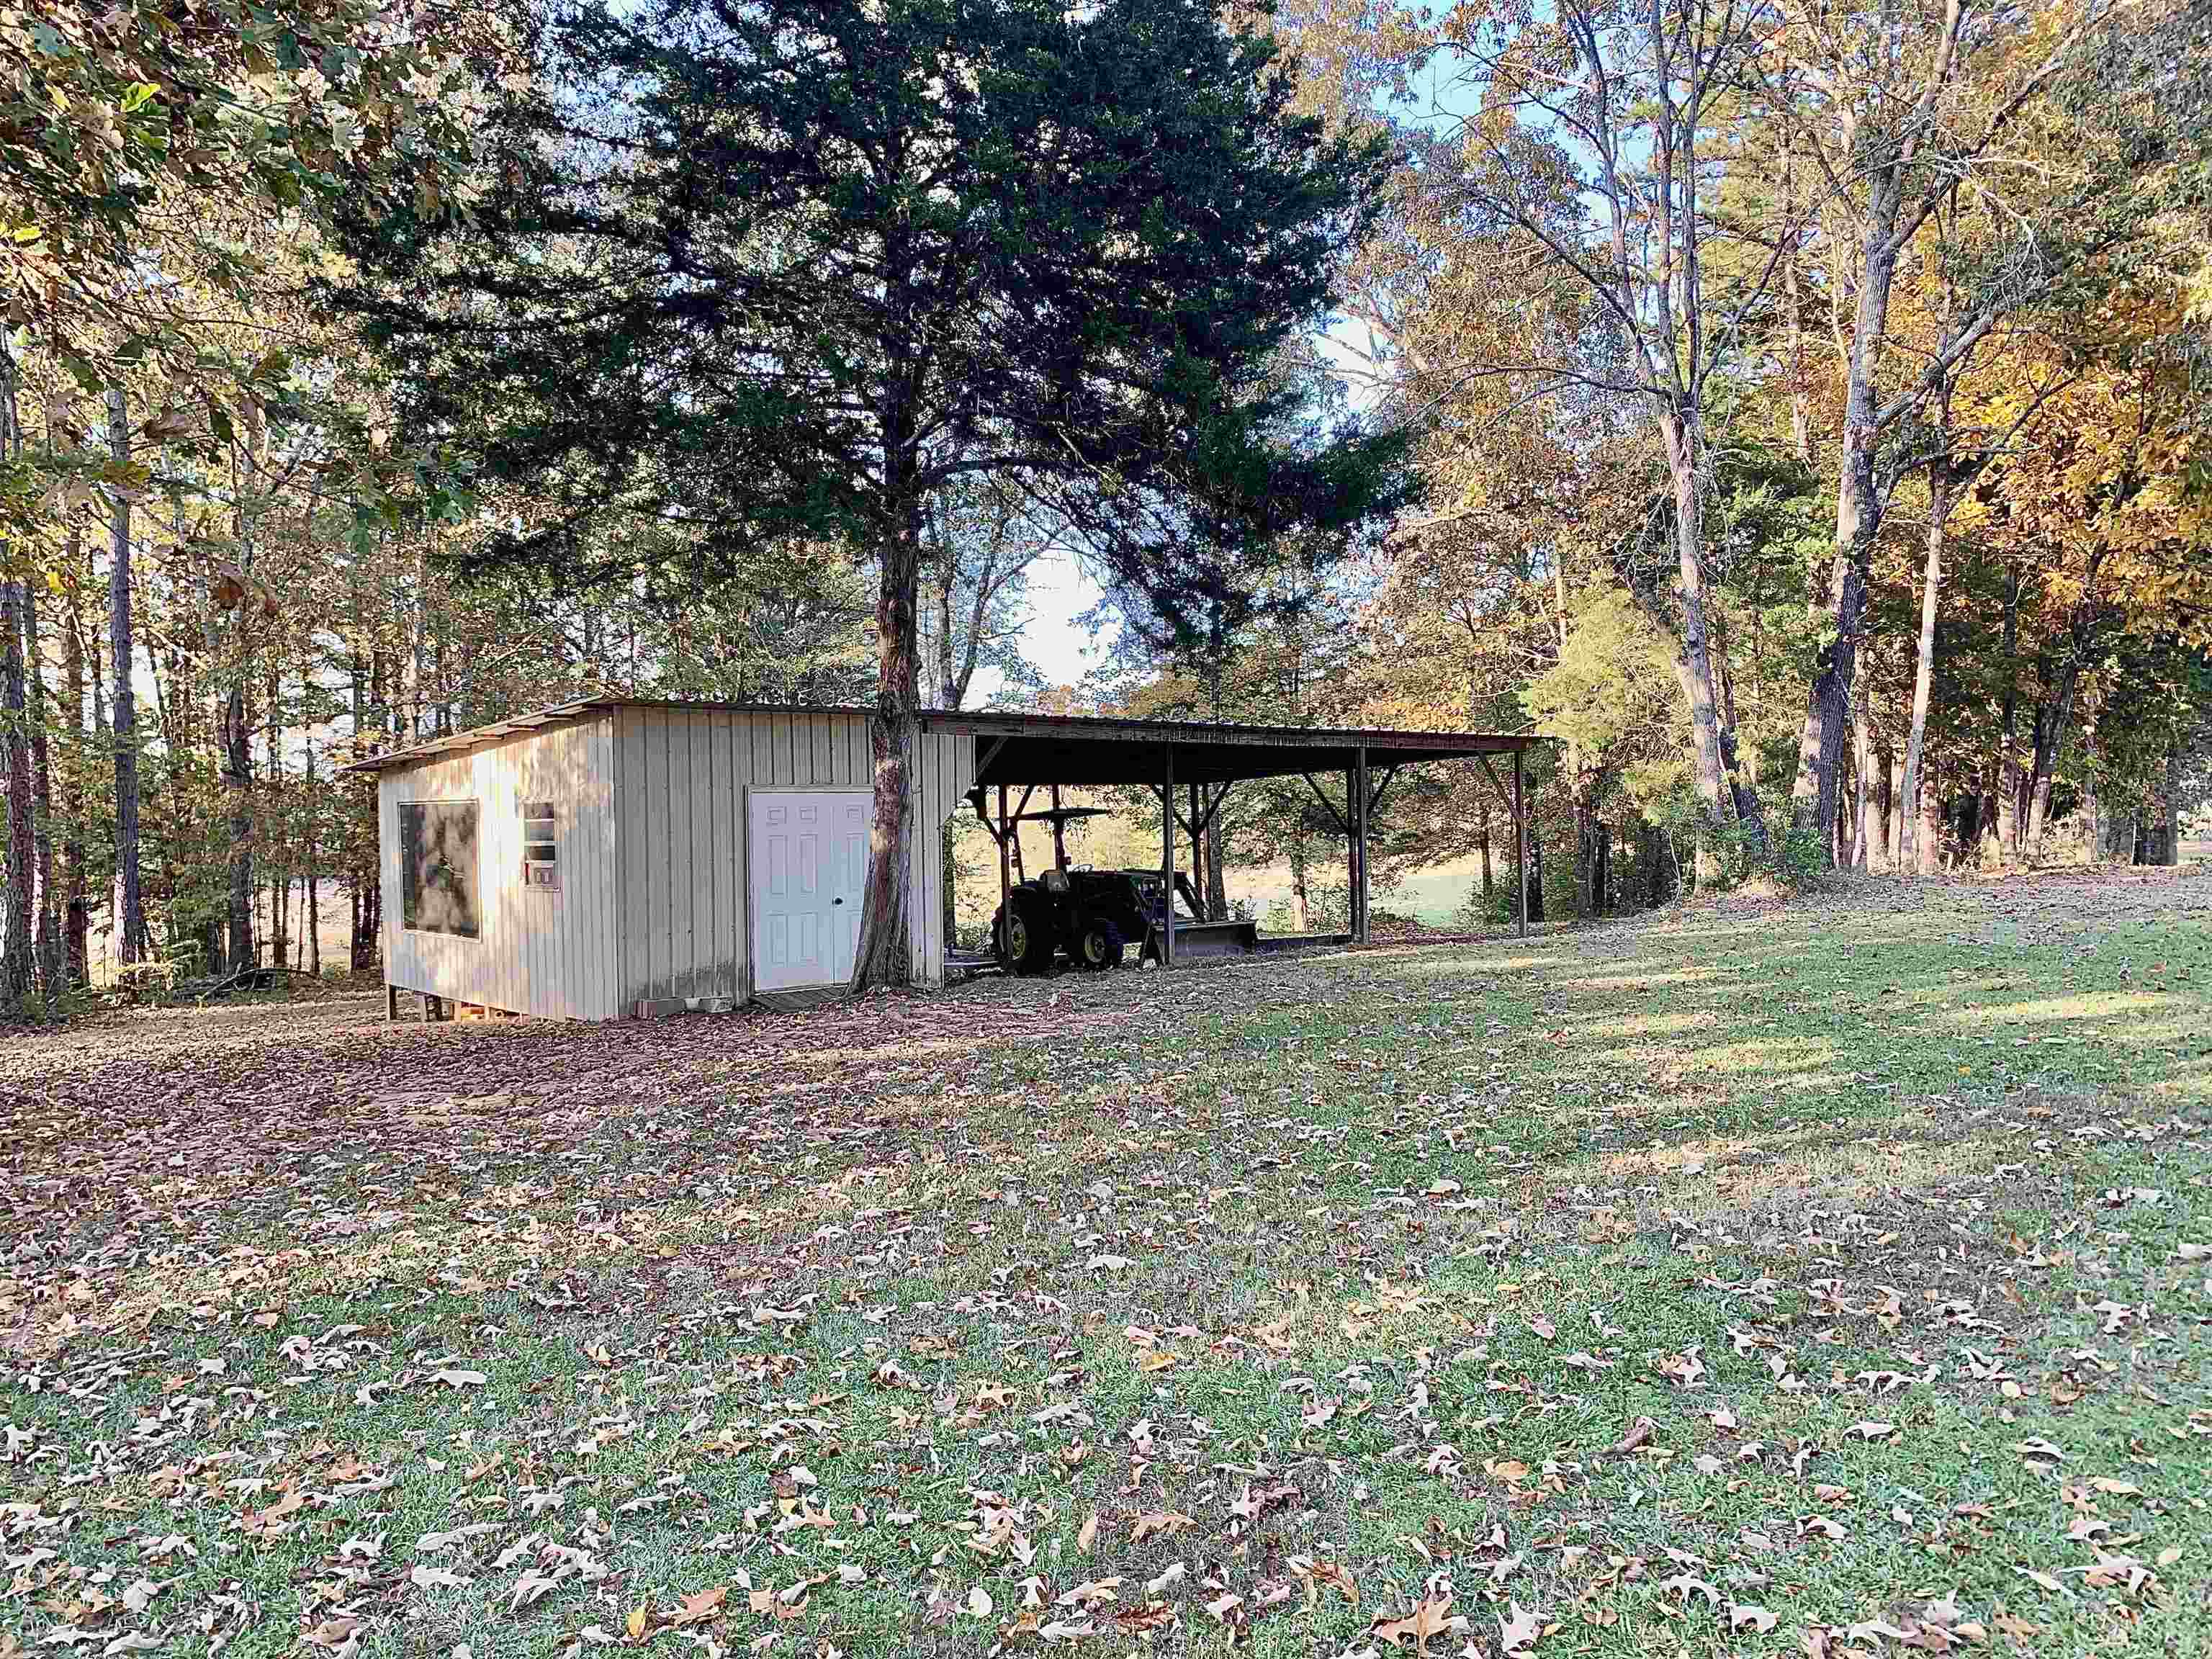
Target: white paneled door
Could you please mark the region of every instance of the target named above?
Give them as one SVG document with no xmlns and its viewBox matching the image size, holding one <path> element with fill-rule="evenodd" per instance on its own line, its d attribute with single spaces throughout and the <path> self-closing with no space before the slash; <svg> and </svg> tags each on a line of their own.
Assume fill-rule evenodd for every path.
<svg viewBox="0 0 2212 1659">
<path fill-rule="evenodd" d="M 846 982 L 853 971 L 866 873 L 872 796 L 866 791 L 754 791 L 749 794 L 749 835 L 754 988 L 762 992 Z"/>
</svg>

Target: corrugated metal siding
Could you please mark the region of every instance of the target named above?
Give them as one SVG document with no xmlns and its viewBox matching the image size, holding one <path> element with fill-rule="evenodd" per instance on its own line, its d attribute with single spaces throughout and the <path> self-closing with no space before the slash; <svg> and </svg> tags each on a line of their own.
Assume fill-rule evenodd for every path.
<svg viewBox="0 0 2212 1659">
<path fill-rule="evenodd" d="M 379 783 L 380 844 L 384 881 L 386 978 L 404 988 L 521 1013 L 585 1018 L 608 1018 L 617 1012 L 614 915 L 617 795 L 611 716 L 601 715 L 513 738 L 460 756 L 385 774 Z M 479 803 L 478 937 L 474 939 L 406 930 L 400 890 L 398 808 L 403 802 L 469 800 Z M 560 887 L 554 890 L 525 889 L 521 883 L 521 802 L 551 800 L 558 808 Z"/>
<path fill-rule="evenodd" d="M 748 788 L 869 788 L 872 781 L 867 717 L 850 713 L 762 713 L 625 706 L 613 712 L 612 770 L 617 780 L 617 938 L 614 953 L 623 1013 L 644 1000 L 750 994 L 750 929 L 746 893 L 745 793 Z M 916 808 L 908 884 L 913 970 L 924 983 L 943 979 L 941 854 L 943 829 L 973 775 L 975 739 L 966 734 L 924 734 L 919 740 L 915 765 Z"/>
</svg>

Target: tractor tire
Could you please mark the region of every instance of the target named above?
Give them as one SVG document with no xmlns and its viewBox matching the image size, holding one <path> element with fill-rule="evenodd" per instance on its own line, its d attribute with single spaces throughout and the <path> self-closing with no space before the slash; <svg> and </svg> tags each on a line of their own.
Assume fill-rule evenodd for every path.
<svg viewBox="0 0 2212 1659">
<path fill-rule="evenodd" d="M 1088 971 L 1107 971 L 1123 965 L 1125 946 L 1121 933 L 1111 920 L 1095 916 L 1083 927 L 1077 939 L 1074 955 L 1077 964 Z"/>
<path fill-rule="evenodd" d="M 999 960 L 1007 972 L 1034 975 L 1049 970 L 1054 954 L 1054 942 L 1032 909 L 1017 902 L 994 916 L 993 935 Z"/>
</svg>

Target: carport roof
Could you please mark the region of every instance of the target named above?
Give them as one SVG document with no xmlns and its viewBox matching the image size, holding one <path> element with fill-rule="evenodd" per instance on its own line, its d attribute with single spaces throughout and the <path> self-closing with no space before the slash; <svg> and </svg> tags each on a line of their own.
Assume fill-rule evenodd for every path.
<svg viewBox="0 0 2212 1659">
<path fill-rule="evenodd" d="M 1170 749 L 1177 783 L 1201 783 L 1350 769 L 1364 747 L 1370 770 L 1422 762 L 1510 753 L 1546 740 L 1536 733 L 1310 727 L 1019 713 L 936 711 L 921 714 L 922 730 L 974 734 L 977 743 L 977 782 L 982 786 L 1149 784 L 1161 781 Z M 608 697 L 579 699 L 506 720 L 459 732 L 356 762 L 345 770 L 374 773 L 402 768 L 621 707 L 641 707 L 781 715 L 818 714 L 871 714 L 865 708 Z"/>
<path fill-rule="evenodd" d="M 974 733 L 976 738 L 980 786 L 1158 784 L 1163 778 L 1170 750 L 1177 783 L 1208 783 L 1351 769 L 1364 748 L 1370 769 L 1385 769 L 1413 763 L 1510 753 L 1545 740 L 1537 734 L 1280 726 L 1212 722 L 989 713 L 927 713 L 923 729 Z"/>
</svg>

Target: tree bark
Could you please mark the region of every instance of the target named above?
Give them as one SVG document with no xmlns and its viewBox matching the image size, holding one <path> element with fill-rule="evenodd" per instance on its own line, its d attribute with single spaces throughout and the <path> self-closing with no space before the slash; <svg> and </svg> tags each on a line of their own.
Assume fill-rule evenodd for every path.
<svg viewBox="0 0 2212 1659">
<path fill-rule="evenodd" d="M 1950 481 L 1945 465 L 1939 460 L 1929 466 L 1929 520 L 1925 539 L 1919 626 L 1913 696 L 1905 761 L 1905 788 L 1908 797 L 1917 797 L 1926 724 L 1932 696 L 1938 605 L 1946 522 L 1949 507 Z M 1915 821 L 1909 817 L 1905 823 L 1903 855 L 1906 866 L 1915 865 L 1917 853 Z"/>
<path fill-rule="evenodd" d="M 53 840 L 54 797 L 44 674 L 43 645 L 39 626 L 38 589 L 27 580 L 23 585 L 23 627 L 27 672 L 27 700 L 33 793 L 33 866 L 37 881 L 37 960 L 40 981 L 49 1009 L 58 1014 L 64 979 L 58 923 Z"/>
<path fill-rule="evenodd" d="M 2031 849 L 2039 842 L 2047 826 L 2056 763 L 2063 741 L 2078 673 L 2077 661 L 2070 658 L 2061 672 L 2060 684 L 2048 711 L 2039 711 L 2028 788 L 2027 819 L 2024 834 L 2025 847 Z"/>
<path fill-rule="evenodd" d="M 1883 505 L 1875 469 L 1880 434 L 1875 383 L 1899 252 L 1895 241 L 1902 204 L 1902 169 L 1884 169 L 1876 174 L 1860 240 L 1857 301 L 1846 362 L 1846 401 L 1826 621 L 1826 636 L 1816 658 L 1792 794 L 1793 810 L 1801 822 L 1818 827 L 1826 843 L 1837 809 L 1837 770 L 1843 752 L 1871 562 Z"/>
<path fill-rule="evenodd" d="M 69 982 L 83 986 L 89 981 L 89 885 L 84 822 L 87 804 L 82 793 L 83 769 L 91 748 L 90 732 L 85 726 L 87 678 L 79 577 L 84 563 L 81 526 L 73 514 L 69 527 L 65 559 L 68 575 L 69 617 L 63 641 L 63 677 L 71 763 L 65 770 L 63 792 L 64 839 L 61 854 L 64 951 Z"/>
<path fill-rule="evenodd" d="M 110 658 L 112 682 L 117 872 L 113 918 L 118 962 L 126 966 L 138 962 L 145 927 L 142 893 L 139 842 L 140 793 L 135 691 L 131 682 L 132 618 L 129 499 L 118 488 L 112 495 L 110 591 Z M 120 383 L 111 385 L 106 392 L 111 457 L 118 467 L 127 466 L 131 458 L 127 401 Z"/>
<path fill-rule="evenodd" d="M 2021 586 L 2020 565 L 2016 560 L 2010 562 L 2002 641 L 2004 686 L 1989 772 L 1989 792 L 1994 797 L 1993 820 L 2001 858 L 2016 856 L 2019 823 L 2016 738 L 2018 674 L 2016 659 L 2018 610 Z"/>
<path fill-rule="evenodd" d="M 2178 741 L 2170 743 L 2164 772 L 2161 804 L 2164 816 L 2164 832 L 2159 852 L 2159 863 L 2168 867 L 2178 867 L 2182 835 L 2182 774 L 2180 745 Z"/>
<path fill-rule="evenodd" d="M 1871 866 L 1871 821 L 1872 781 L 1875 763 L 1867 707 L 1866 690 L 1863 684 L 1856 701 L 1854 725 L 1854 805 L 1850 859 L 1852 866 L 1863 872 Z"/>
<path fill-rule="evenodd" d="M 1527 840 L 1526 885 L 1524 890 L 1527 919 L 1532 924 L 1545 921 L 1542 848 L 1541 836 L 1535 832 L 1534 816 L 1532 810 L 1530 829 Z"/>
<path fill-rule="evenodd" d="M 1728 785 L 1715 693 L 1708 598 L 1702 547 L 1701 496 L 1697 474 L 1701 434 L 1698 416 L 1692 411 L 1671 413 L 1661 422 L 1674 496 L 1678 577 L 1682 610 L 1680 674 L 1692 726 L 1693 780 L 1710 834 L 1700 841 L 1700 878 L 1705 878 L 1709 860 L 1717 871 L 1717 842 L 1728 825 L 1723 795 Z M 1764 854 L 1764 830 L 1754 796 L 1749 816 L 1742 817 L 1745 834 L 1759 854 Z"/>
<path fill-rule="evenodd" d="M 911 981 L 906 876 L 910 842 L 912 758 L 919 732 L 917 623 L 921 537 L 917 508 L 884 540 L 878 605 L 878 705 L 870 725 L 874 797 L 866 886 L 851 989 L 854 994 L 872 984 L 901 985 Z"/>
<path fill-rule="evenodd" d="M 28 1002 L 33 989 L 35 948 L 33 917 L 34 877 L 32 773 L 27 732 L 22 629 L 19 611 L 28 597 L 21 584 L 0 577 L 0 744 L 4 745 L 7 847 L 4 914 L 0 914 L 0 1010 L 21 1010 Z"/>
</svg>

